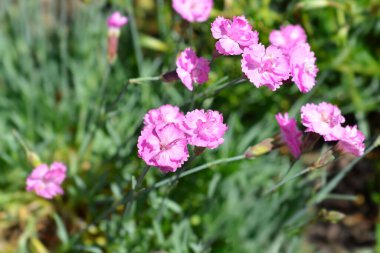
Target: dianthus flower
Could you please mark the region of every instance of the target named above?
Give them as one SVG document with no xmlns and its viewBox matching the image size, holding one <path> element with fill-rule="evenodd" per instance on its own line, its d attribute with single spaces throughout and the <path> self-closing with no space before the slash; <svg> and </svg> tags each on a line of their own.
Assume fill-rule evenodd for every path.
<svg viewBox="0 0 380 253">
<path fill-rule="evenodd" d="M 224 142 L 223 137 L 228 128 L 223 122 L 223 116 L 219 112 L 210 110 L 205 111 L 203 110 L 193 110 L 195 111 L 188 112 L 185 116 L 185 118 L 180 128 L 186 133 L 188 142 L 191 145 L 213 149 L 217 147 Z"/>
<path fill-rule="evenodd" d="M 107 52 L 108 60 L 110 64 L 114 63 L 117 57 L 118 44 L 118 40 L 120 35 L 120 28 L 128 23 L 128 18 L 121 15 L 120 12 L 115 12 L 107 19 L 108 31 L 108 43 Z"/>
<path fill-rule="evenodd" d="M 289 56 L 289 60 L 292 78 L 292 81 L 294 81 L 301 92 L 305 93 L 310 91 L 314 86 L 316 82 L 315 78 L 318 71 L 318 69 L 315 64 L 316 59 L 313 52 L 310 49 L 310 45 L 307 43 L 300 43 L 292 49 Z"/>
<path fill-rule="evenodd" d="M 317 105 L 315 104 L 307 104 L 301 107 L 301 120 L 302 124 L 306 127 L 306 132 L 314 132 L 323 136 L 325 141 L 331 141 L 338 140 L 342 134 L 342 130 L 341 123 L 345 122 L 344 118 L 341 114 L 341 112 L 337 106 L 324 102 Z"/>
<path fill-rule="evenodd" d="M 274 46 L 270 46 L 266 49 L 262 44 L 254 44 L 249 47 L 244 49 L 244 52 L 242 57 L 241 64 L 242 70 L 252 83 L 257 87 L 265 85 L 266 86 L 273 91 L 280 87 L 284 83 L 282 82 L 289 78 L 289 67 L 287 61 L 285 57 L 280 49 Z"/>
<path fill-rule="evenodd" d="M 342 128 L 342 133 L 337 144 L 337 149 L 342 151 L 346 153 L 350 153 L 356 156 L 360 156 L 363 155 L 365 148 L 365 144 L 363 143 L 365 139 L 365 137 L 363 133 L 359 130 L 358 130 L 356 125 L 354 126 L 347 126 L 344 128 Z"/>
<path fill-rule="evenodd" d="M 223 17 L 217 17 L 215 21 L 211 25 L 211 29 L 213 37 L 218 40 L 215 45 L 217 50 L 220 54 L 227 55 L 238 55 L 242 54 L 245 47 L 258 43 L 258 31 L 253 31 L 251 26 L 243 15 L 238 17 L 234 17 L 232 21 Z"/>
<path fill-rule="evenodd" d="M 176 71 L 180 79 L 187 88 L 191 91 L 193 90 L 193 83 L 202 84 L 208 81 L 208 75 L 210 71 L 209 62 L 208 60 L 202 57 L 198 58 L 194 51 L 190 48 L 186 48 L 183 52 L 181 52 L 176 62 L 176 67 L 177 65 Z"/>
<path fill-rule="evenodd" d="M 50 165 L 50 169 L 47 164 L 41 164 L 36 167 L 28 177 L 26 181 L 26 191 L 34 191 L 38 195 L 49 200 L 57 195 L 62 195 L 64 192 L 61 185 L 64 180 L 66 176 L 66 167 L 63 163 L 55 162 Z"/>
<path fill-rule="evenodd" d="M 184 115 L 177 106 L 173 106 L 169 104 L 161 106 L 159 108 L 150 110 L 145 116 L 144 119 L 144 124 L 147 125 L 164 126 L 170 123 L 178 124 L 183 121 L 184 117 Z"/>
<path fill-rule="evenodd" d="M 124 16 L 122 16 L 120 12 L 114 12 L 107 20 L 107 24 L 109 28 L 120 29 L 120 28 L 128 23 L 128 18 Z"/>
<path fill-rule="evenodd" d="M 206 21 L 209 17 L 213 6 L 213 0 L 173 0 L 172 2 L 172 6 L 175 11 L 184 19 L 190 22 L 202 22 Z"/>
<path fill-rule="evenodd" d="M 285 142 L 289 148 L 292 154 L 295 158 L 299 158 L 301 154 L 301 147 L 302 141 L 301 143 L 302 132 L 297 128 L 296 121 L 294 118 L 289 118 L 288 113 L 283 114 L 279 113 L 275 116 L 280 127 L 282 138 Z"/>
<path fill-rule="evenodd" d="M 148 125 L 144 127 L 138 140 L 138 155 L 150 166 L 155 166 L 164 172 L 175 172 L 188 158 L 188 153 L 186 135 L 172 123 L 168 123 L 165 127 L 159 128 L 153 125 Z"/>
<path fill-rule="evenodd" d="M 276 46 L 283 50 L 284 53 L 287 54 L 291 48 L 292 48 L 298 44 L 298 43 L 302 43 L 306 42 L 307 38 L 306 34 L 303 28 L 299 25 L 287 25 L 289 26 L 284 26 L 279 29 L 281 30 L 273 30 L 270 34 L 269 39 L 272 45 Z"/>
</svg>

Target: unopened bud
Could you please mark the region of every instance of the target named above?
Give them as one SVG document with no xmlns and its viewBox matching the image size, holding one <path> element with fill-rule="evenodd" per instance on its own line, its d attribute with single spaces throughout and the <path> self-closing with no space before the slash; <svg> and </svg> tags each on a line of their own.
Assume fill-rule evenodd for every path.
<svg viewBox="0 0 380 253">
<path fill-rule="evenodd" d="M 41 161 L 39 157 L 36 153 L 28 151 L 27 152 L 27 159 L 30 165 L 31 163 L 32 167 L 36 167 L 40 165 L 41 163 Z"/>
<path fill-rule="evenodd" d="M 257 144 L 248 148 L 248 149 L 245 153 L 245 157 L 248 158 L 252 158 L 260 156 L 270 152 L 273 148 L 273 143 L 274 139 L 272 138 L 268 138 Z"/>
<path fill-rule="evenodd" d="M 173 82 L 179 80 L 179 78 L 177 73 L 174 69 L 173 71 L 170 71 L 165 73 L 161 76 L 161 80 L 164 82 Z"/>
<path fill-rule="evenodd" d="M 324 221 L 330 222 L 335 224 L 336 223 L 340 221 L 345 218 L 346 215 L 343 213 L 336 211 L 330 211 L 325 209 L 321 209 L 318 214 L 318 217 Z"/>
<path fill-rule="evenodd" d="M 195 155 L 198 156 L 199 156 L 204 152 L 205 148 L 206 147 L 198 147 L 196 146 L 194 150 Z"/>
<path fill-rule="evenodd" d="M 108 45 L 107 54 L 109 63 L 112 64 L 114 63 L 117 57 L 118 43 L 120 32 L 120 30 L 115 28 L 110 28 L 108 34 Z"/>
<path fill-rule="evenodd" d="M 316 162 L 315 161 L 311 167 L 314 169 L 320 168 L 325 166 L 331 162 L 335 160 L 335 158 L 332 150 L 329 150 L 321 155 Z"/>
</svg>

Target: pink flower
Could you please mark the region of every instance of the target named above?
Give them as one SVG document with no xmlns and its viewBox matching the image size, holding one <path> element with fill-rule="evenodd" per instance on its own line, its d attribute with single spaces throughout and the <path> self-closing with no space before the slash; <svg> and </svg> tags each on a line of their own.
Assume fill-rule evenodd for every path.
<svg viewBox="0 0 380 253">
<path fill-rule="evenodd" d="M 341 123 L 345 123 L 345 118 L 341 115 L 341 111 L 335 106 L 325 102 L 323 102 L 317 105 L 315 104 L 307 104 L 301 107 L 301 120 L 303 125 L 308 129 L 304 130 L 307 132 L 314 132 L 323 136 L 325 141 L 331 141 L 338 140 L 342 134 L 342 130 Z"/>
<path fill-rule="evenodd" d="M 49 167 L 47 164 L 42 164 L 36 167 L 28 177 L 26 181 L 27 186 L 26 187 L 26 191 L 34 191 L 38 195 L 49 200 L 57 195 L 62 195 L 64 192 L 61 185 L 64 180 L 66 176 L 66 167 L 63 163 L 55 162 Z"/>
<path fill-rule="evenodd" d="M 301 143 L 302 132 L 297 128 L 296 121 L 294 118 L 289 118 L 288 113 L 283 114 L 279 113 L 275 116 L 280 127 L 282 136 L 283 139 L 289 148 L 293 156 L 297 159 L 301 154 L 301 147 L 302 141 Z"/>
<path fill-rule="evenodd" d="M 337 148 L 345 153 L 350 153 L 358 157 L 359 156 L 363 155 L 365 148 L 365 144 L 363 143 L 365 139 L 365 137 L 363 133 L 359 130 L 358 130 L 356 125 L 352 127 L 351 126 L 347 126 L 344 128 L 342 128 L 342 134 L 337 144 Z"/>
<path fill-rule="evenodd" d="M 291 72 L 292 79 L 296 84 L 300 91 L 304 93 L 310 91 L 314 86 L 316 82 L 315 78 L 318 71 L 318 69 L 315 64 L 316 59 L 313 52 L 310 49 L 310 45 L 306 43 L 300 43 L 292 49 L 290 55 L 289 54 L 290 60 L 289 59 Z"/>
<path fill-rule="evenodd" d="M 153 125 L 148 125 L 144 127 L 138 140 L 138 155 L 145 161 L 147 165 L 158 167 L 162 172 L 175 172 L 188 158 L 187 140 L 185 134 L 173 124 L 169 123 L 165 127 L 159 128 Z"/>
<path fill-rule="evenodd" d="M 170 123 L 178 124 L 183 121 L 184 117 L 184 115 L 177 106 L 173 106 L 169 104 L 161 106 L 159 108 L 150 110 L 145 116 L 144 119 L 144 124 L 147 125 L 164 126 Z"/>
<path fill-rule="evenodd" d="M 120 29 L 120 28 L 128 23 L 128 18 L 124 16 L 122 16 L 120 12 L 114 12 L 107 20 L 107 24 L 109 28 L 113 28 Z"/>
<path fill-rule="evenodd" d="M 307 39 L 306 33 L 300 25 L 287 25 L 289 26 L 284 26 L 279 30 L 273 30 L 270 34 L 269 39 L 272 45 L 276 46 L 282 49 L 286 55 L 288 53 L 290 49 L 299 43 L 305 43 Z"/>
<path fill-rule="evenodd" d="M 223 137 L 228 128 L 223 122 L 223 116 L 219 112 L 210 110 L 205 111 L 203 110 L 193 110 L 195 111 L 188 112 L 185 116 L 185 120 L 183 121 L 181 129 L 186 133 L 188 142 L 191 145 L 213 149 L 217 147 L 224 142 Z"/>
<path fill-rule="evenodd" d="M 243 49 L 248 46 L 258 43 L 258 31 L 252 31 L 252 28 L 244 16 L 237 16 L 239 17 L 234 17 L 232 21 L 223 17 L 219 17 L 215 19 L 211 26 L 212 36 L 219 41 L 215 45 L 217 50 L 220 54 L 227 55 L 238 55 L 243 53 Z"/>
<path fill-rule="evenodd" d="M 283 82 L 289 78 L 289 67 L 287 61 L 285 57 L 280 49 L 274 46 L 270 46 L 266 49 L 262 44 L 254 44 L 249 47 L 244 49 L 244 52 L 242 57 L 241 64 L 242 70 L 249 79 L 256 87 L 260 87 L 264 85 L 273 91 L 279 88 L 283 83 Z"/>
<path fill-rule="evenodd" d="M 175 11 L 184 19 L 190 22 L 202 22 L 206 21 L 209 17 L 213 6 L 213 0 L 173 0 L 172 2 L 172 6 Z"/>
<path fill-rule="evenodd" d="M 191 91 L 193 90 L 193 83 L 202 84 L 208 81 L 208 75 L 210 71 L 209 62 L 208 60 L 202 57 L 198 58 L 194 51 L 190 48 L 186 48 L 183 52 L 181 52 L 176 62 L 176 67 L 177 65 L 176 71 L 179 77 L 185 86 Z"/>
</svg>

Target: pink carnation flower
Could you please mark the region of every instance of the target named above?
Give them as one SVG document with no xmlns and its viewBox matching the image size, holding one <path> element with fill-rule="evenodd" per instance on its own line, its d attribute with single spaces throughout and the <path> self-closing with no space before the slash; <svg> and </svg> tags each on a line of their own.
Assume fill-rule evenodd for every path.
<svg viewBox="0 0 380 253">
<path fill-rule="evenodd" d="M 239 55 L 243 53 L 243 49 L 248 46 L 258 43 L 258 31 L 253 31 L 251 26 L 243 15 L 242 16 L 234 17 L 232 21 L 223 17 L 219 17 L 212 23 L 211 28 L 212 34 L 215 39 L 219 39 L 215 46 L 217 50 L 220 54 L 227 55 Z"/>
<path fill-rule="evenodd" d="M 203 110 L 193 110 L 195 111 L 188 112 L 185 116 L 185 120 L 183 121 L 181 129 L 186 133 L 188 142 L 189 144 L 200 147 L 206 147 L 212 149 L 217 147 L 224 142 L 223 137 L 228 128 L 223 122 L 223 116 L 219 112 L 210 110 L 205 111 Z"/>
<path fill-rule="evenodd" d="M 282 49 L 286 55 L 288 53 L 290 49 L 299 43 L 305 43 L 307 39 L 306 33 L 305 32 L 303 28 L 299 25 L 287 25 L 289 26 L 284 26 L 279 30 L 273 30 L 270 34 L 269 39 L 272 45 L 276 46 Z"/>
<path fill-rule="evenodd" d="M 161 128 L 152 125 L 148 125 L 144 127 L 138 140 L 138 155 L 145 161 L 147 165 L 158 167 L 162 172 L 175 172 L 188 158 L 187 140 L 185 134 L 173 124 L 171 123 Z"/>
<path fill-rule="evenodd" d="M 318 69 L 315 64 L 316 59 L 313 52 L 310 49 L 310 45 L 306 43 L 300 43 L 292 49 L 289 58 L 292 79 L 296 84 L 300 91 L 304 93 L 310 91 L 314 86 L 316 82 L 315 78 L 318 71 Z"/>
<path fill-rule="evenodd" d="M 280 49 L 274 46 L 270 46 L 266 49 L 262 44 L 254 44 L 249 47 L 244 49 L 244 52 L 242 57 L 241 64 L 242 70 L 249 79 L 256 87 L 260 87 L 264 85 L 273 91 L 279 88 L 283 83 L 283 82 L 289 78 L 289 67 L 287 61 L 285 57 Z"/>
<path fill-rule="evenodd" d="M 26 187 L 26 191 L 34 191 L 38 195 L 49 200 L 57 195 L 62 195 L 64 192 L 61 185 L 64 180 L 66 176 L 66 167 L 63 163 L 55 162 L 49 166 L 45 164 L 42 164 L 36 167 L 28 177 L 26 181 L 27 186 Z"/>
<path fill-rule="evenodd" d="M 167 104 L 167 105 L 160 106 L 159 108 L 150 110 L 145 116 L 144 119 L 144 124 L 147 125 L 164 126 L 170 123 L 173 123 L 178 124 L 183 121 L 184 117 L 184 114 L 180 111 L 179 107 L 170 105 L 171 104 Z"/>
<path fill-rule="evenodd" d="M 339 109 L 339 108 L 331 104 L 324 102 L 317 105 L 315 104 L 307 104 L 301 107 L 301 120 L 303 125 L 307 128 L 305 132 L 314 132 L 319 134 L 323 136 L 325 141 L 331 141 L 338 140 L 342 134 L 342 130 L 341 123 L 346 122 Z"/>
<path fill-rule="evenodd" d="M 358 130 L 356 125 L 352 127 L 348 126 L 344 128 L 342 128 L 342 134 L 337 144 L 337 148 L 342 151 L 346 153 L 350 153 L 358 157 L 359 156 L 363 155 L 365 148 L 365 144 L 363 143 L 365 139 L 365 137 L 363 133 L 359 130 Z"/>
<path fill-rule="evenodd" d="M 120 28 L 128 23 L 128 18 L 124 16 L 122 16 L 120 12 L 114 12 L 107 20 L 107 24 L 109 28 L 113 28 L 120 29 Z"/>
<path fill-rule="evenodd" d="M 296 121 L 294 118 L 289 118 L 288 113 L 283 114 L 279 113 L 275 116 L 280 127 L 282 136 L 283 139 L 289 148 L 293 156 L 297 159 L 301 154 L 301 147 L 302 141 L 301 143 L 302 132 L 297 128 Z"/>
<path fill-rule="evenodd" d="M 198 58 L 194 51 L 190 48 L 186 48 L 183 52 L 181 52 L 176 62 L 176 67 L 177 65 L 176 71 L 180 79 L 187 88 L 191 91 L 193 90 L 193 83 L 202 84 L 208 81 L 208 75 L 210 71 L 209 62 L 208 60 L 202 57 Z"/>
<path fill-rule="evenodd" d="M 184 19 L 190 22 L 202 22 L 206 21 L 209 17 L 213 6 L 213 0 L 173 0 L 172 2 L 172 6 L 175 11 Z"/>
</svg>

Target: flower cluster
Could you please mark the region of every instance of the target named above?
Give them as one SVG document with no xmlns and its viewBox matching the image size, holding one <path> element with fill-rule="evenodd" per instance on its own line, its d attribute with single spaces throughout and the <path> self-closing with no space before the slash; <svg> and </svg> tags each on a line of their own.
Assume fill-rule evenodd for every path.
<svg viewBox="0 0 380 253">
<path fill-rule="evenodd" d="M 195 83 L 202 84 L 208 81 L 208 77 L 210 70 L 209 61 L 202 57 L 197 57 L 196 53 L 190 48 L 186 48 L 183 52 L 181 52 L 176 62 L 176 72 L 178 76 L 185 86 L 191 91 L 193 90 L 193 86 Z"/>
<path fill-rule="evenodd" d="M 47 199 L 51 199 L 57 195 L 62 195 L 64 192 L 61 185 L 66 177 L 66 171 L 67 171 L 66 167 L 63 163 L 55 162 L 50 165 L 50 167 L 46 164 L 41 164 L 36 167 L 28 177 L 26 183 L 26 191 L 34 191 L 38 195 L 42 197 Z"/>
<path fill-rule="evenodd" d="M 364 152 L 365 147 L 364 142 L 365 138 L 362 132 L 358 130 L 356 125 L 343 127 L 341 124 L 345 122 L 345 118 L 341 114 L 339 108 L 334 105 L 324 102 L 317 104 L 306 104 L 301 109 L 301 122 L 306 128 L 306 132 L 313 132 L 322 136 L 325 141 L 338 141 L 337 147 L 341 152 L 350 153 L 356 156 L 361 156 Z"/>
<path fill-rule="evenodd" d="M 172 6 L 175 11 L 184 19 L 190 22 L 202 22 L 206 21 L 209 17 L 213 6 L 213 0 L 173 0 L 172 2 Z"/>
<path fill-rule="evenodd" d="M 186 162 L 189 156 L 187 145 L 189 144 L 198 147 L 214 149 L 224 142 L 223 136 L 227 130 L 227 126 L 223 122 L 223 117 L 219 112 L 210 110 L 206 111 L 202 110 L 196 110 L 189 112 L 185 115 L 180 111 L 178 107 L 170 105 L 165 105 L 155 109 L 151 110 L 144 116 L 144 127 L 138 140 L 138 155 L 150 166 L 155 166 L 164 172 L 174 172 Z"/>
<path fill-rule="evenodd" d="M 302 93 L 308 92 L 315 86 L 315 80 L 318 69 L 315 64 L 316 59 L 309 45 L 306 41 L 307 38 L 304 30 L 298 25 L 290 25 L 283 27 L 279 30 L 272 31 L 269 39 L 272 44 L 267 47 L 259 43 L 258 32 L 253 29 L 244 16 L 238 16 L 230 20 L 223 17 L 217 17 L 211 26 L 211 31 L 214 38 L 218 40 L 215 45 L 216 50 L 223 55 L 242 55 L 241 66 L 243 72 L 256 87 L 266 86 L 273 91 L 277 89 L 291 77 L 291 79 Z"/>
</svg>

